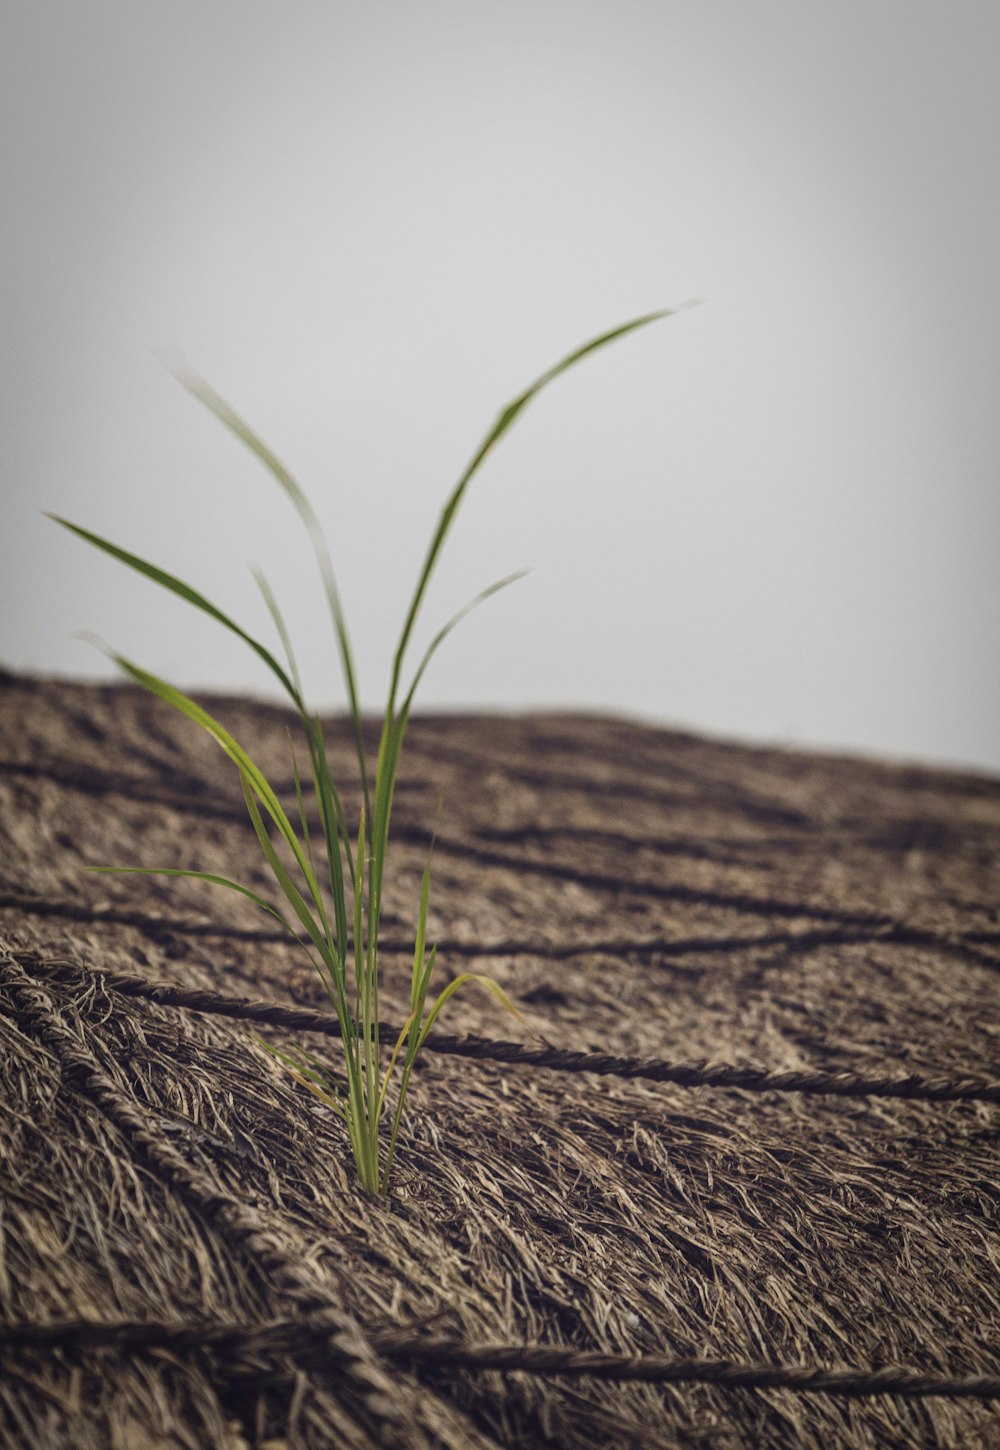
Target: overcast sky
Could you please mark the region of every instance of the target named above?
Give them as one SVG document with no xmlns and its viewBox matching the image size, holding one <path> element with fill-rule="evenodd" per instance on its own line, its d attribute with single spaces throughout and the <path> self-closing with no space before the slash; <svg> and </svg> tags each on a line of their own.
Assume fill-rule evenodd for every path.
<svg viewBox="0 0 1000 1450">
<path fill-rule="evenodd" d="M 1000 325 L 999 10 L 996 2 L 736 0 L 539 0 L 342 3 L 338 0 L 17 0 L 4 6 L 0 47 L 3 553 L 0 661 L 13 668 L 96 679 L 112 670 L 76 633 L 86 629 L 180 685 L 272 692 L 262 665 L 238 640 L 41 517 L 52 509 L 171 569 L 270 641 L 271 624 L 246 565 L 261 564 L 283 604 L 313 702 L 340 708 L 343 696 L 318 582 L 298 518 L 257 462 L 175 383 L 154 354 L 179 351 L 253 424 L 301 480 L 328 530 L 369 708 L 380 708 L 395 638 L 443 497 L 502 404 L 575 344 L 633 315 L 698 296 L 705 304 L 650 327 L 572 370 L 536 401 L 473 485 L 428 599 L 420 640 L 481 587 L 523 565 L 533 572 L 462 624 L 424 677 L 423 707 L 591 707 L 730 736 L 1000 768 Z"/>
</svg>

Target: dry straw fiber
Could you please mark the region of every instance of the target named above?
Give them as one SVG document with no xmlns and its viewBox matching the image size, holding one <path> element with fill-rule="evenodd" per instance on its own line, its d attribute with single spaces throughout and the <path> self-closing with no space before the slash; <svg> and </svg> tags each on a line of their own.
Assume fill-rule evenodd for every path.
<svg viewBox="0 0 1000 1450">
<path fill-rule="evenodd" d="M 423 716 L 413 720 L 398 789 L 384 919 L 382 1016 L 403 1021 L 421 872 L 442 791 L 430 919 L 443 979 L 471 968 L 495 976 L 526 1017 L 513 1027 L 486 995 L 456 996 L 414 1075 L 413 1100 L 388 1201 L 372 1200 L 355 1185 L 343 1127 L 256 1043 L 296 1040 L 335 1063 L 338 1047 L 318 981 L 297 948 L 245 901 L 189 880 L 85 875 L 83 864 L 196 866 L 268 891 L 235 776 L 212 742 L 141 691 L 3 676 L 0 707 L 0 1445 L 50 1450 L 294 1450 L 298 1447 L 778 1447 L 1000 1447 L 1000 1204 L 997 1125 L 1000 1094 L 1000 782 L 982 776 L 726 744 L 616 720 L 576 716 Z M 210 704 L 293 800 L 284 710 L 239 698 Z M 352 779 L 350 727 L 331 719 L 327 733 L 342 779 Z"/>
</svg>

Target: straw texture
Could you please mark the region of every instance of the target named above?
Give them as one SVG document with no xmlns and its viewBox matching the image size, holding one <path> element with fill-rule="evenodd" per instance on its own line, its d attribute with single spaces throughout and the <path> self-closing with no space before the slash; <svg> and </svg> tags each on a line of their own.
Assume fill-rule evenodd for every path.
<svg viewBox="0 0 1000 1450">
<path fill-rule="evenodd" d="M 0 694 L 0 1444 L 63 1447 L 575 1446 L 987 1447 L 1000 1443 L 1000 1203 L 997 1141 L 1000 783 L 980 776 L 729 745 L 619 721 L 578 716 L 416 717 L 399 786 L 386 887 L 383 1016 L 401 1022 L 427 833 L 443 789 L 430 928 L 445 981 L 475 958 L 510 994 L 529 1023 L 518 1044 L 488 998 L 460 997 L 414 1076 L 411 1117 L 387 1203 L 357 1190 L 343 1126 L 285 1075 L 253 1038 L 296 1039 L 336 1061 L 312 969 L 253 907 L 191 881 L 84 875 L 82 864 L 197 865 L 266 891 L 234 774 L 213 744 L 138 690 L 4 677 Z M 286 711 L 240 699 L 209 702 L 283 782 Z M 327 736 L 348 777 L 355 746 L 349 725 L 330 720 Z"/>
</svg>

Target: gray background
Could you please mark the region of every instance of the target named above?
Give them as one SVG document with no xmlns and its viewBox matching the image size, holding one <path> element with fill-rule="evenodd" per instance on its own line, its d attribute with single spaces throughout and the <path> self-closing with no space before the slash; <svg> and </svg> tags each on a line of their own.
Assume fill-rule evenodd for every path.
<svg viewBox="0 0 1000 1450">
<path fill-rule="evenodd" d="M 421 639 L 485 583 L 524 564 L 535 571 L 464 624 L 427 673 L 423 706 L 588 706 L 740 737 L 1000 767 L 997 660 L 1000 415 L 997 4 L 615 0 L 396 3 L 11 0 L 3 7 L 2 409 L 3 558 L 0 660 L 17 668 L 99 679 L 113 671 L 75 632 L 86 627 L 175 683 L 270 692 L 269 676 L 240 642 L 40 517 L 57 510 L 178 573 L 270 639 L 270 623 L 245 565 L 262 564 L 285 608 L 314 703 L 343 704 L 317 580 L 297 518 L 261 469 L 168 375 L 152 350 L 178 348 L 253 423 L 301 479 L 327 527 L 355 642 L 365 704 L 380 706 L 396 632 L 441 501 L 499 407 L 548 364 L 592 334 L 638 313 L 698 295 L 706 304 L 656 325 L 571 372 L 538 400 L 474 485 L 429 598 Z"/>
</svg>

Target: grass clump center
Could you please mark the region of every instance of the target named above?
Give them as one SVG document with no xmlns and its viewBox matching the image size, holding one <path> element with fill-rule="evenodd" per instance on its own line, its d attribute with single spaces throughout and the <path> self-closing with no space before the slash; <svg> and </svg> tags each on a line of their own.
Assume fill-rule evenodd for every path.
<svg viewBox="0 0 1000 1450">
<path fill-rule="evenodd" d="M 438 951 L 427 943 L 430 860 L 422 873 L 407 1018 L 392 1043 L 382 1043 L 379 1019 L 379 930 L 394 791 L 402 746 L 416 691 L 428 664 L 447 635 L 472 608 L 520 576 L 516 573 L 489 586 L 438 630 L 404 687 L 404 661 L 427 588 L 464 493 L 491 451 L 538 392 L 580 359 L 677 309 L 649 313 L 599 335 L 557 362 L 502 410 L 447 498 L 425 556 L 394 653 L 373 777 L 366 759 L 354 658 L 327 542 L 306 494 L 271 450 L 203 379 L 189 370 L 177 373 L 180 382 L 257 455 L 293 504 L 308 531 L 322 579 L 347 694 L 356 751 L 362 804 L 356 825 L 350 826 L 331 771 L 320 716 L 307 706 L 292 645 L 275 597 L 262 573 L 255 574 L 281 643 L 285 662 L 198 591 L 171 574 L 63 517 L 50 516 L 81 538 L 170 591 L 238 636 L 259 656 L 292 701 L 301 724 L 310 767 L 305 790 L 294 743 L 290 750 L 296 801 L 293 820 L 251 755 L 219 721 L 186 694 L 118 653 L 111 656 L 128 677 L 206 731 L 236 766 L 256 840 L 285 901 L 281 909 L 237 881 L 197 869 L 103 866 L 94 870 L 194 878 L 240 894 L 277 919 L 307 953 L 317 969 L 337 1019 L 342 1047 L 342 1073 L 337 1075 L 302 1047 L 266 1049 L 345 1122 L 360 1186 L 374 1195 L 387 1193 L 413 1065 L 442 1009 L 455 992 L 473 982 L 487 989 L 507 1011 L 520 1013 L 496 981 L 479 973 L 461 973 L 429 1001 Z M 306 792 L 312 797 L 318 829 L 311 825 Z"/>
</svg>

